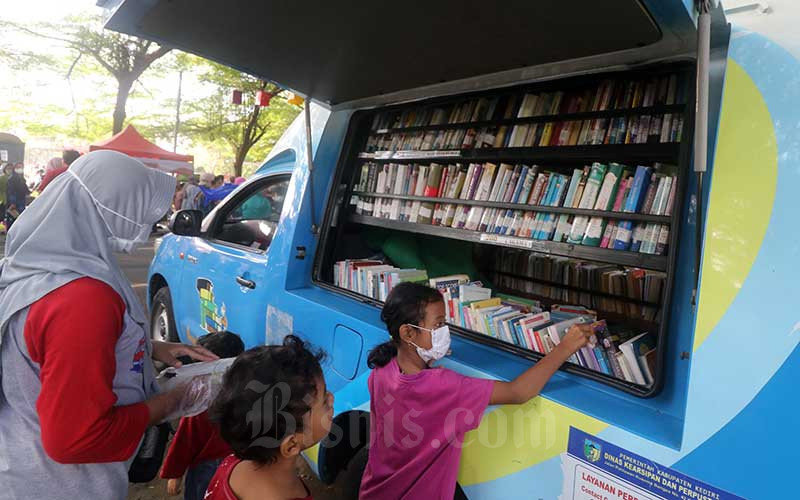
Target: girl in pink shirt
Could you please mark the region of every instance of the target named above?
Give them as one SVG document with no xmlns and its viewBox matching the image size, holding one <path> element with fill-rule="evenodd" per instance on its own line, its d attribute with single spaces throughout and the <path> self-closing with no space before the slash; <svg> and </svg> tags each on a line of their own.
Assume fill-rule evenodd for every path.
<svg viewBox="0 0 800 500">
<path fill-rule="evenodd" d="M 572 327 L 562 341 L 553 351 L 512 381 L 506 382 L 468 377 L 444 368 L 431 368 L 431 364 L 448 354 L 451 338 L 445 320 L 445 309 L 442 297 L 438 291 L 419 284 L 403 283 L 393 289 L 387 299 L 381 315 L 391 335 L 391 340 L 378 346 L 369 353 L 368 364 L 374 370 L 367 381 L 371 397 L 370 440 L 369 457 L 360 488 L 360 500 L 387 499 L 453 499 L 456 494 L 456 483 L 462 443 L 465 433 L 478 427 L 483 413 L 490 404 L 521 404 L 535 397 L 561 365 L 576 351 L 588 343 L 592 328 L 584 325 Z"/>
</svg>

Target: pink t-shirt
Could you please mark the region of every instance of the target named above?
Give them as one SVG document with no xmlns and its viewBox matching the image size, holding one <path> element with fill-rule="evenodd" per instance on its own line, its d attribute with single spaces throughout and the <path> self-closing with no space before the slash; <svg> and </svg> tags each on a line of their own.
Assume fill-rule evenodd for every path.
<svg viewBox="0 0 800 500">
<path fill-rule="evenodd" d="M 440 499 L 453 500 L 464 433 L 478 427 L 483 413 L 489 404 L 494 381 L 463 376 L 445 368 L 427 369 L 413 375 L 402 374 L 395 358 L 385 366 L 374 370 L 369 378 L 368 385 L 371 396 L 370 439 L 369 457 L 361 485 L 360 500 L 385 499 Z"/>
</svg>

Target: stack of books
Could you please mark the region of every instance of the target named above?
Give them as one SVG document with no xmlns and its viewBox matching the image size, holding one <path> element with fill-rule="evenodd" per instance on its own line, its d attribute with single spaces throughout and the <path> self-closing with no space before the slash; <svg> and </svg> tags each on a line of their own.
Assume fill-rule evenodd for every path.
<svg viewBox="0 0 800 500">
<path fill-rule="evenodd" d="M 629 167 L 615 163 L 607 165 L 596 163 L 587 167 L 574 169 L 571 176 L 536 166 L 486 163 L 460 164 L 380 164 L 368 162 L 363 164 L 355 191 L 359 193 L 354 200 L 356 213 L 393 220 L 463 229 L 487 233 L 660 255 L 667 254 L 670 230 L 669 224 L 641 223 L 598 216 L 558 214 L 547 211 L 547 207 L 572 208 L 605 211 L 671 216 L 677 190 L 676 168 L 664 165 Z M 369 193 L 442 198 L 442 202 L 369 197 Z M 498 202 L 519 205 L 517 209 L 457 204 L 459 200 Z"/>
<path fill-rule="evenodd" d="M 548 310 L 538 301 L 501 294 L 494 296 L 492 290 L 462 274 L 429 279 L 425 270 L 399 269 L 380 260 L 366 259 L 354 259 L 337 262 L 334 266 L 334 285 L 384 302 L 394 287 L 403 282 L 413 282 L 425 284 L 437 289 L 444 297 L 446 322 L 538 353 L 547 354 L 559 344 L 571 326 L 578 324 L 591 324 L 596 334 L 589 345 L 568 359 L 571 363 L 641 385 L 653 384 L 655 351 L 650 334 L 644 333 L 625 341 L 631 334 L 627 332 L 612 334 L 604 320 L 598 321 L 596 312 L 584 306 L 554 304 Z"/>
<path fill-rule="evenodd" d="M 426 270 L 410 269 L 402 269 L 386 264 L 382 260 L 362 259 L 353 259 L 334 263 L 334 285 L 384 302 L 392 289 L 400 283 L 405 282 L 427 283 L 428 279 Z"/>
<path fill-rule="evenodd" d="M 655 365 L 655 350 L 649 332 L 630 338 L 630 333 L 612 334 L 605 320 L 598 320 L 596 312 L 585 307 L 570 305 L 552 305 L 549 311 L 544 310 L 541 303 L 508 295 L 492 296 L 492 291 L 478 282 L 470 282 L 468 275 L 453 275 L 430 280 L 430 285 L 437 288 L 444 297 L 447 322 L 538 353 L 547 354 L 557 346 L 572 326 L 579 324 L 590 324 L 594 330 L 594 336 L 589 344 L 577 352 L 569 359 L 571 363 L 624 380 L 642 385 L 650 385 L 654 382 Z"/>
</svg>

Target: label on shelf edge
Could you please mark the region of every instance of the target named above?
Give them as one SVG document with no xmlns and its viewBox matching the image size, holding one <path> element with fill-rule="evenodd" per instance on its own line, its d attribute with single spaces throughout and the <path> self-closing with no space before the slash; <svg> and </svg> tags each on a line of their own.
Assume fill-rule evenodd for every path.
<svg viewBox="0 0 800 500">
<path fill-rule="evenodd" d="M 432 151 L 397 151 L 390 157 L 396 159 L 424 158 L 445 157 L 461 157 L 461 150 L 434 150 Z"/>
<path fill-rule="evenodd" d="M 369 153 L 361 152 L 363 153 L 359 153 L 359 158 L 371 159 L 376 157 L 374 153 Z"/>
<path fill-rule="evenodd" d="M 490 242 L 508 246 L 530 249 L 535 249 L 538 251 L 549 253 L 548 249 L 541 245 L 536 245 L 535 241 L 530 239 L 491 234 L 483 233 L 480 236 L 480 241 L 485 242 Z"/>
</svg>

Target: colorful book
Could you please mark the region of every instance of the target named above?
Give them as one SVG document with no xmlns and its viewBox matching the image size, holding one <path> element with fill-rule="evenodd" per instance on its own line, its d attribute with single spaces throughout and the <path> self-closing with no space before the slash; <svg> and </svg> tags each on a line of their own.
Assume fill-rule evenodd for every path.
<svg viewBox="0 0 800 500">
<path fill-rule="evenodd" d="M 594 210 L 610 211 L 613 207 L 621 178 L 623 166 L 616 163 L 611 163 L 606 174 L 594 206 Z M 584 235 L 582 240 L 582 244 L 588 246 L 599 246 L 601 242 L 603 231 L 606 225 L 606 219 L 603 217 L 592 217 L 589 221 Z"/>
<path fill-rule="evenodd" d="M 442 180 L 443 170 L 443 166 L 435 163 L 430 165 L 426 186 L 423 192 L 423 196 L 428 197 L 438 197 L 439 193 L 438 190 Z M 434 207 L 434 203 L 429 201 L 424 201 L 420 207 L 418 217 L 418 223 L 425 224 L 430 224 L 432 221 Z"/>
<path fill-rule="evenodd" d="M 570 181 L 566 196 L 564 200 L 563 206 L 572 208 L 577 190 L 581 180 L 584 170 L 580 169 L 574 169 L 572 177 Z M 561 214 L 556 225 L 555 233 L 552 240 L 558 242 L 562 242 L 566 234 L 570 231 L 569 218 L 569 214 Z"/>
<path fill-rule="evenodd" d="M 485 201 L 489 198 L 496 168 L 496 165 L 487 162 L 483 167 L 481 175 L 481 179 L 477 189 L 472 199 L 479 201 Z M 477 206 L 472 206 L 469 210 L 464 226 L 467 230 L 477 230 L 483 214 L 485 207 Z"/>
<path fill-rule="evenodd" d="M 594 163 L 591 168 L 578 208 L 585 209 L 592 209 L 595 205 L 607 168 L 604 164 Z M 589 216 L 575 216 L 569 235 L 568 242 L 574 244 L 581 244 L 589 221 Z"/>
<path fill-rule="evenodd" d="M 619 349 L 623 354 L 632 375 L 635 383 L 642 385 L 648 385 L 640 364 L 639 356 L 644 355 L 651 350 L 656 348 L 649 333 L 643 333 L 619 345 Z"/>
</svg>

